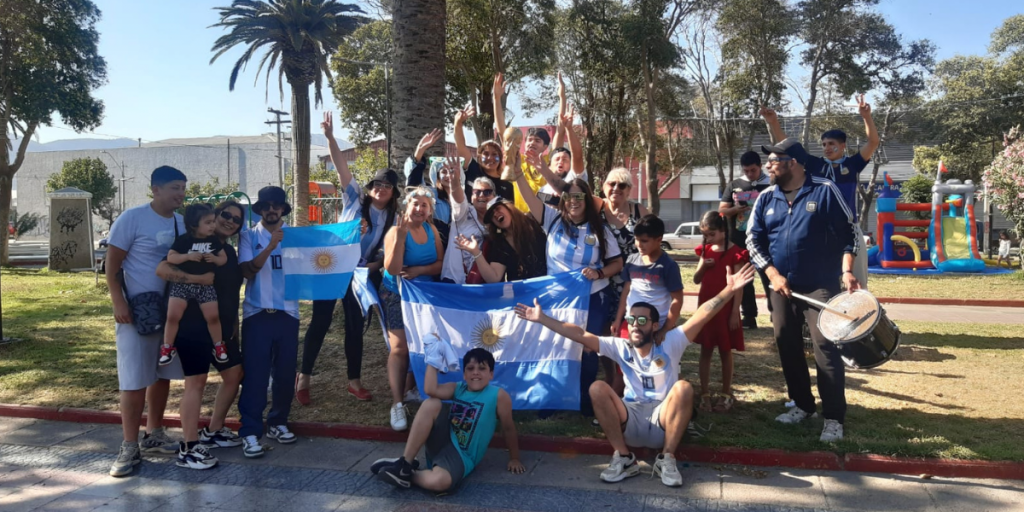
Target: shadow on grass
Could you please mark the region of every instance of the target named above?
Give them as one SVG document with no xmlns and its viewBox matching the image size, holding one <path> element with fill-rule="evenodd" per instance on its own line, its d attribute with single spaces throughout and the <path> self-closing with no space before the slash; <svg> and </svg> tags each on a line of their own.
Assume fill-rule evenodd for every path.
<svg viewBox="0 0 1024 512">
<path fill-rule="evenodd" d="M 900 342 L 904 344 L 893 358 L 904 357 L 902 353 L 909 348 L 914 357 L 919 357 L 923 359 L 907 359 L 911 360 L 935 360 L 929 357 L 946 357 L 946 355 L 938 355 L 922 347 L 936 348 L 940 349 L 944 347 L 964 349 L 987 350 L 1019 350 L 1024 348 L 1024 337 L 999 337 L 977 336 L 966 334 L 954 334 L 918 333 L 905 333 Z"/>
</svg>

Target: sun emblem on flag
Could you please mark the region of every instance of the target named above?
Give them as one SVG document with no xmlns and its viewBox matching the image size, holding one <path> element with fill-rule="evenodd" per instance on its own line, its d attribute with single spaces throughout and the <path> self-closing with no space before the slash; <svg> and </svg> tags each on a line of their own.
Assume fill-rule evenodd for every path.
<svg viewBox="0 0 1024 512">
<path fill-rule="evenodd" d="M 483 320 L 474 327 L 472 335 L 472 340 L 476 348 L 482 348 L 492 353 L 501 350 L 504 343 L 504 339 L 502 335 L 502 326 L 500 321 L 495 318 L 488 318 Z"/>
<path fill-rule="evenodd" d="M 325 274 L 330 273 L 334 270 L 337 265 L 334 255 L 330 250 L 324 249 L 315 249 L 311 255 L 311 262 L 313 267 L 317 272 Z"/>
</svg>

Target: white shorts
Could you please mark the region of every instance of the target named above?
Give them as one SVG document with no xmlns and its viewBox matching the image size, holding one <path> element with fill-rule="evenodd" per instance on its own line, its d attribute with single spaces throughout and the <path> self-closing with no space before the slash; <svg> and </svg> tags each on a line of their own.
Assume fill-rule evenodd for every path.
<svg viewBox="0 0 1024 512">
<path fill-rule="evenodd" d="M 625 443 L 631 447 L 643 447 L 662 450 L 665 442 L 665 430 L 660 424 L 660 410 L 663 402 L 623 402 L 627 411 L 627 419 L 623 434 Z"/>
<path fill-rule="evenodd" d="M 159 366 L 158 362 L 163 336 L 162 332 L 144 336 L 140 335 L 133 324 L 123 324 L 117 323 L 115 327 L 117 372 L 118 370 L 119 390 L 124 391 L 132 391 L 144 389 L 153 384 L 159 379 L 179 380 L 184 378 L 180 358 L 175 358 L 168 366 Z"/>
</svg>

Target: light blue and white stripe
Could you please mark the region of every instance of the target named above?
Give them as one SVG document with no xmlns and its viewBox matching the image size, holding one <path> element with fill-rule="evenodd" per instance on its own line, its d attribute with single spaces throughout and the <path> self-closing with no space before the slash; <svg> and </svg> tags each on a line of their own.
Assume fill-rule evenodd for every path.
<svg viewBox="0 0 1024 512">
<path fill-rule="evenodd" d="M 320 225 L 289 229 L 281 244 L 281 254 L 283 266 L 285 298 L 289 300 L 327 300 L 344 298 L 361 255 L 360 240 L 360 221 L 354 220 L 344 223 Z"/>
</svg>

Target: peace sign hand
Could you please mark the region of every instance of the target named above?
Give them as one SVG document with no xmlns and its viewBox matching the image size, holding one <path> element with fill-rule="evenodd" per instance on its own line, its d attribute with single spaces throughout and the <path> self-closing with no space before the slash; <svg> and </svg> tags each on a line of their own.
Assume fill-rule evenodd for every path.
<svg viewBox="0 0 1024 512">
<path fill-rule="evenodd" d="M 320 125 L 322 130 L 325 137 L 329 139 L 333 139 L 333 115 L 331 111 L 325 111 L 324 113 L 323 120 Z"/>
<path fill-rule="evenodd" d="M 777 121 L 778 115 L 776 111 L 767 107 L 761 106 L 758 112 L 765 121 L 770 122 Z"/>
<path fill-rule="evenodd" d="M 865 100 L 865 95 L 861 94 L 857 99 L 859 112 L 862 117 L 871 115 L 871 106 Z"/>
</svg>

